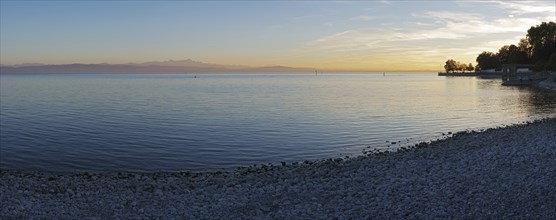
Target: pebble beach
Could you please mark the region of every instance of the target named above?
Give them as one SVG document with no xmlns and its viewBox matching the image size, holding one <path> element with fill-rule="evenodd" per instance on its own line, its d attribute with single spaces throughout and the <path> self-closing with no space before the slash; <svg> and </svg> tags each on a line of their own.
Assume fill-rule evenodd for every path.
<svg viewBox="0 0 556 220">
<path fill-rule="evenodd" d="M 433 218 L 452 219 L 556 219 L 556 121 L 556 117 L 532 122 L 477 131 L 467 131 L 451 134 L 442 139 L 401 148 L 398 152 L 380 152 L 353 158 L 341 158 L 293 163 L 259 165 L 215 172 L 167 172 L 145 173 L 128 172 L 62 173 L 4 169 L 0 171 L 0 219 L 249 219 L 429 219 Z"/>
</svg>

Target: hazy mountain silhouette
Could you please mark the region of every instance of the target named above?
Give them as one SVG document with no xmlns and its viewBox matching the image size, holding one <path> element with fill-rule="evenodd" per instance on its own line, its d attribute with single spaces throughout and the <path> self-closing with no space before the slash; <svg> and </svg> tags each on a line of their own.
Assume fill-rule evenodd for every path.
<svg viewBox="0 0 556 220">
<path fill-rule="evenodd" d="M 20 64 L 12 65 L 15 67 L 20 67 L 31 66 L 35 66 L 46 65 L 42 63 L 24 63 Z"/>
<path fill-rule="evenodd" d="M 262 73 L 279 72 L 308 72 L 315 71 L 311 68 L 301 68 L 282 66 L 271 66 L 255 67 L 236 65 L 228 65 L 205 63 L 189 59 L 185 60 L 179 60 L 157 61 L 138 63 L 116 64 L 109 64 L 105 63 L 99 64 L 80 64 L 78 63 L 70 64 L 48 65 L 36 63 L 21 64 L 8 66 L 0 66 L 0 73 L 6 74 L 11 73 L 34 73 L 38 74 L 47 73 L 253 73 L 257 72 Z"/>
<path fill-rule="evenodd" d="M 205 67 L 212 68 L 219 67 L 217 68 L 236 69 L 245 69 L 250 68 L 249 66 L 235 65 L 225 65 L 219 64 L 207 63 L 196 61 L 189 59 L 185 60 L 179 60 L 157 61 L 146 62 L 142 63 L 136 64 L 133 65 L 148 66 L 180 66 L 185 67 L 183 66 L 194 67 Z"/>
</svg>

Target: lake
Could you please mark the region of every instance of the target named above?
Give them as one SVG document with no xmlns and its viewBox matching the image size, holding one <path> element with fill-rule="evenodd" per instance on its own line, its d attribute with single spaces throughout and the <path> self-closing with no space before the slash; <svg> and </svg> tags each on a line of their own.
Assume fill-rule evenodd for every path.
<svg viewBox="0 0 556 220">
<path fill-rule="evenodd" d="M 385 75 L 377 74 L 221 74 L 142 74 L 96 74 L 0 75 L 0 168 L 55 171 L 147 171 L 212 170 L 257 164 L 288 162 L 363 155 L 364 151 L 372 149 L 391 149 L 441 137 L 443 133 L 488 128 L 542 118 L 556 116 L 556 93 L 527 88 L 501 86 L 501 80 L 483 79 L 472 77 L 439 77 L 434 73 L 389 73 Z"/>
</svg>

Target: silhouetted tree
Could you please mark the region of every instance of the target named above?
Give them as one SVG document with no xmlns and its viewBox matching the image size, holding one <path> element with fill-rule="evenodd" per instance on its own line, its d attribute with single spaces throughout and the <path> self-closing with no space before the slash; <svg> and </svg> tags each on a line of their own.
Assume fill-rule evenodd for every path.
<svg viewBox="0 0 556 220">
<path fill-rule="evenodd" d="M 508 62 L 510 54 L 510 46 L 506 45 L 505 45 L 501 47 L 496 55 L 498 58 L 501 64 L 508 64 Z"/>
<path fill-rule="evenodd" d="M 530 53 L 531 46 L 526 38 L 521 38 L 519 42 L 517 48 L 518 46 L 519 51 L 526 52 L 526 54 L 527 54 L 529 58 L 531 54 Z"/>
<path fill-rule="evenodd" d="M 499 49 L 499 52 L 495 55 L 497 55 L 500 61 L 500 64 L 508 64 L 510 63 L 515 64 L 525 64 L 529 63 L 529 59 L 526 50 L 526 45 L 520 45 L 520 47 L 513 45 L 509 45 L 511 46 L 506 45 Z M 519 48 L 522 47 L 522 49 Z"/>
<path fill-rule="evenodd" d="M 526 64 L 530 63 L 530 61 L 527 53 L 523 51 L 516 50 L 511 52 L 509 57 L 508 59 L 508 63 L 519 64 Z"/>
<path fill-rule="evenodd" d="M 473 63 L 469 63 L 467 67 L 466 68 L 467 71 L 473 71 L 475 69 L 473 65 L 471 64 Z"/>
<path fill-rule="evenodd" d="M 476 57 L 477 64 L 474 68 L 474 70 L 499 68 L 503 64 L 513 63 L 514 64 L 534 64 L 536 70 L 556 70 L 556 22 L 542 22 L 540 25 L 532 26 L 527 32 L 526 38 L 521 38 L 517 45 L 505 45 L 499 49 L 496 54 L 491 52 L 484 51 Z M 470 71 L 468 66 L 464 68 L 457 62 L 449 59 L 444 66 L 447 72 L 452 71 Z"/>
<path fill-rule="evenodd" d="M 457 62 L 452 59 L 450 59 L 446 61 L 444 67 L 446 71 L 447 72 L 451 72 L 449 71 L 453 72 L 456 71 L 458 67 Z"/>
<path fill-rule="evenodd" d="M 459 63 L 458 61 L 458 70 L 464 73 L 465 73 L 466 69 L 467 69 L 467 65 L 463 63 Z"/>
<path fill-rule="evenodd" d="M 492 52 L 489 52 L 485 51 L 478 55 L 477 59 L 476 57 L 476 62 L 478 63 L 476 68 L 484 70 L 485 69 L 490 69 L 497 68 L 501 66 L 500 63 L 498 56 Z"/>
<path fill-rule="evenodd" d="M 552 54 L 556 53 L 556 23 L 552 22 L 542 22 L 540 25 L 531 27 L 527 32 L 527 38 L 531 48 L 531 59 L 533 63 L 537 66 L 540 64 L 545 63 L 550 66 L 549 59 Z"/>
</svg>

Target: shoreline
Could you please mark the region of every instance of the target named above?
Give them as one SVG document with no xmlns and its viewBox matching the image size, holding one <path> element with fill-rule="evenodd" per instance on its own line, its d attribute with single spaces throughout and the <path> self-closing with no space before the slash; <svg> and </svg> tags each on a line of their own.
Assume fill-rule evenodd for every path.
<svg viewBox="0 0 556 220">
<path fill-rule="evenodd" d="M 536 86 L 541 88 L 549 90 L 556 91 L 556 72 L 550 72 L 550 77 L 543 81 L 539 82 Z"/>
<path fill-rule="evenodd" d="M 232 219 L 243 218 L 442 218 L 556 218 L 556 210 L 550 209 L 556 205 L 556 147 L 556 117 L 531 122 L 489 129 L 479 132 L 471 131 L 458 132 L 445 139 L 419 144 L 409 149 L 403 148 L 398 152 L 385 152 L 345 159 L 331 159 L 284 165 L 258 165 L 254 167 L 242 167 L 228 171 L 202 172 L 86 172 L 64 173 L 34 171 L 0 170 L 0 218 L 90 218 L 94 219 L 115 218 L 214 218 Z"/>
</svg>

